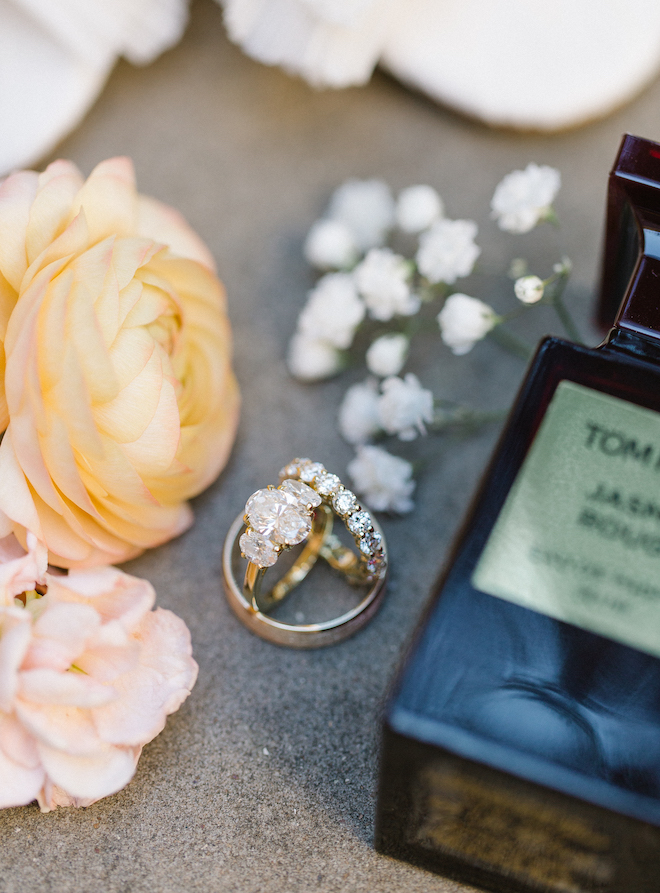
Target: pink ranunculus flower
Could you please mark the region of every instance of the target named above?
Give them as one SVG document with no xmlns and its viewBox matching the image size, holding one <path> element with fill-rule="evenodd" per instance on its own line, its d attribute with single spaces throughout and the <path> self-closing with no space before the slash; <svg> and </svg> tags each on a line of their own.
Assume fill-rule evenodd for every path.
<svg viewBox="0 0 660 893">
<path fill-rule="evenodd" d="M 98 165 L 86 181 L 72 163 L 57 160 L 43 174 L 21 170 L 0 183 L 0 431 L 5 431 L 0 448 L 0 536 L 13 532 L 24 546 L 28 530 L 48 547 L 52 565 L 77 568 L 121 562 L 184 531 L 193 519 L 187 500 L 207 487 L 224 467 L 236 430 L 239 394 L 231 367 L 231 339 L 223 292 L 209 251 L 176 211 L 137 193 L 131 161 L 117 157 Z"/>
<path fill-rule="evenodd" d="M 43 812 L 65 805 L 86 806 L 123 788 L 132 777 L 143 746 L 162 731 L 167 715 L 177 710 L 195 684 L 198 668 L 192 657 L 190 635 L 183 621 L 167 609 L 152 610 L 156 596 L 150 583 L 110 567 L 72 571 L 66 576 L 46 572 L 46 551 L 32 540 L 26 556 L 9 538 L 3 542 L 4 554 L 14 553 L 0 568 L 0 808 L 24 805 L 37 798 Z M 45 584 L 47 591 L 42 597 L 33 588 L 35 583 Z M 28 581 L 30 561 L 37 573 Z M 27 587 L 17 594 L 22 579 Z"/>
</svg>

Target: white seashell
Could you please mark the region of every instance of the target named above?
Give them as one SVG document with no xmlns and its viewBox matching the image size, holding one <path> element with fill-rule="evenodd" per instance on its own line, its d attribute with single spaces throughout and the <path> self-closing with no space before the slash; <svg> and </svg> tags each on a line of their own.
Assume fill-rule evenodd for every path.
<svg viewBox="0 0 660 893">
<path fill-rule="evenodd" d="M 405 0 L 405 11 L 401 11 L 383 49 L 381 63 L 399 79 L 428 93 L 435 99 L 494 125 L 551 131 L 571 127 L 610 112 L 633 97 L 654 77 L 660 67 L 660 4 L 655 0 L 534 0 Z"/>
<path fill-rule="evenodd" d="M 3 123 L 0 145 L 0 175 L 35 162 L 77 125 L 100 91 L 117 57 L 122 54 L 135 64 L 145 64 L 179 40 L 187 21 L 187 0 L 0 0 L 0 119 Z"/>
</svg>

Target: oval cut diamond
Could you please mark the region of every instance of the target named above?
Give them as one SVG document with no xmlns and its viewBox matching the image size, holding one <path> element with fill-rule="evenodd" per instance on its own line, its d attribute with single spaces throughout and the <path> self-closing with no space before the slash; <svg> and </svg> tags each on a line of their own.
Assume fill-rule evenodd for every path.
<svg viewBox="0 0 660 893">
<path fill-rule="evenodd" d="M 246 505 L 246 514 L 250 527 L 263 538 L 279 544 L 294 545 L 305 539 L 311 530 L 311 515 L 306 506 L 300 504 L 298 496 L 289 489 L 263 489 L 257 491 L 251 496 Z M 306 488 L 315 496 L 310 488 Z"/>
<path fill-rule="evenodd" d="M 308 512 L 300 510 L 293 506 L 290 507 L 279 515 L 277 522 L 272 534 L 273 539 L 278 542 L 288 545 L 294 545 L 301 542 L 308 536 L 311 531 L 311 518 Z"/>
<path fill-rule="evenodd" d="M 251 527 L 266 537 L 270 535 L 276 522 L 278 516 L 284 509 L 290 505 L 290 500 L 284 492 L 274 489 L 262 489 L 255 492 L 249 499 L 246 505 L 246 514 Z"/>
<path fill-rule="evenodd" d="M 321 498 L 313 489 L 300 481 L 294 480 L 285 480 L 282 484 L 279 489 L 295 496 L 297 501 L 302 505 L 315 507 L 321 504 Z"/>
<path fill-rule="evenodd" d="M 277 560 L 278 554 L 272 543 L 250 529 L 240 537 L 239 544 L 242 553 L 248 560 L 261 567 L 268 567 L 273 565 Z"/>
</svg>

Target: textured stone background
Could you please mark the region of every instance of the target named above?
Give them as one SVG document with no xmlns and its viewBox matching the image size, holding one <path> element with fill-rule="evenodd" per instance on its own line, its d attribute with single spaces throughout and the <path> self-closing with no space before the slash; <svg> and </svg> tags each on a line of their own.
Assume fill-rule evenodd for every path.
<svg viewBox="0 0 660 893">
<path fill-rule="evenodd" d="M 229 613 L 221 591 L 220 554 L 225 531 L 253 490 L 274 481 L 278 468 L 293 455 L 312 455 L 342 475 L 351 452 L 335 433 L 335 412 L 347 380 L 309 387 L 292 383 L 282 362 L 286 343 L 313 278 L 301 256 L 302 239 L 336 185 L 349 176 L 380 176 L 396 188 L 427 181 L 441 190 L 450 216 L 469 216 L 479 221 L 484 267 L 503 270 L 516 253 L 547 264 L 566 250 L 576 263 L 569 296 L 583 325 L 589 317 L 599 256 L 606 176 L 624 130 L 660 140 L 660 81 L 612 118 L 557 137 L 494 132 L 439 108 L 379 73 L 366 88 L 317 93 L 300 82 L 250 61 L 224 39 L 219 8 L 208 0 L 193 5 L 191 25 L 181 45 L 144 70 L 120 63 L 86 122 L 55 153 L 73 159 L 87 174 L 100 159 L 126 153 L 135 159 L 140 189 L 180 208 L 213 250 L 227 286 L 244 407 L 239 435 L 231 462 L 219 481 L 195 503 L 197 523 L 184 537 L 133 562 L 128 569 L 153 581 L 161 604 L 182 615 L 191 629 L 201 677 L 191 697 L 144 753 L 134 780 L 124 791 L 85 810 L 40 814 L 34 805 L 0 813 L 0 890 L 79 891 L 255 891 L 455 892 L 464 887 L 377 855 L 372 848 L 379 717 L 387 687 L 491 448 L 496 431 L 459 443 L 429 441 L 425 448 L 434 458 L 420 477 L 417 511 L 403 520 L 384 520 L 392 558 L 392 576 L 386 603 L 370 627 L 350 641 L 324 651 L 295 653 L 253 638 Z M 434 338 L 422 346 L 411 367 L 435 392 L 495 408 L 508 405 L 523 372 L 521 364 L 484 343 L 466 358 L 453 358 Z M 515 241 L 488 222 L 487 208 L 494 186 L 505 173 L 532 160 L 560 167 L 565 182 L 556 206 L 564 227 L 558 232 L 548 227 Z M 480 296 L 504 308 L 506 282 L 495 278 L 480 286 Z"/>
</svg>

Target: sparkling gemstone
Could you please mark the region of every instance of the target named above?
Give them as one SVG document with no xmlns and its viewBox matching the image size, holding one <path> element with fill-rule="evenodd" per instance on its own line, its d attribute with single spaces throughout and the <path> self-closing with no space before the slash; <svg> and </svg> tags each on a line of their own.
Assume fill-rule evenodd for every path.
<svg viewBox="0 0 660 893">
<path fill-rule="evenodd" d="M 374 531 L 366 534 L 364 538 L 369 544 L 372 552 L 376 553 L 381 549 L 382 537 L 378 532 Z"/>
<path fill-rule="evenodd" d="M 298 478 L 300 473 L 301 467 L 304 465 L 310 464 L 311 460 L 304 458 L 297 458 L 280 470 L 279 477 L 281 479 L 294 478 Z"/>
<path fill-rule="evenodd" d="M 272 534 L 274 541 L 289 545 L 294 545 L 301 542 L 308 536 L 311 531 L 312 524 L 310 515 L 305 510 L 304 512 L 294 506 L 290 506 L 278 517 L 277 524 Z"/>
<path fill-rule="evenodd" d="M 355 495 L 351 490 L 343 489 L 334 496 L 332 503 L 334 510 L 341 516 L 346 516 L 358 508 L 358 502 Z"/>
<path fill-rule="evenodd" d="M 378 573 L 384 565 L 384 557 L 380 554 L 368 559 L 366 563 L 366 568 L 369 573 Z"/>
<path fill-rule="evenodd" d="M 317 475 L 314 485 L 315 488 L 318 493 L 325 497 L 329 497 L 337 493 L 341 486 L 341 482 L 338 476 L 327 472 Z"/>
<path fill-rule="evenodd" d="M 252 530 L 248 530 L 240 537 L 239 544 L 242 553 L 248 560 L 261 567 L 265 567 L 272 566 L 277 560 L 278 554 L 272 543 Z"/>
<path fill-rule="evenodd" d="M 246 503 L 246 513 L 250 526 L 263 537 L 271 539 L 275 542 L 291 545 L 301 542 L 311 531 L 311 516 L 306 507 L 300 505 L 297 496 L 286 490 L 269 488 L 256 491 Z"/>
<path fill-rule="evenodd" d="M 280 511 L 291 503 L 285 494 L 273 488 L 257 490 L 246 502 L 245 512 L 251 527 L 265 535 L 270 534 L 270 529 L 266 529 L 273 523 Z"/>
<path fill-rule="evenodd" d="M 373 532 L 367 532 L 364 537 L 360 540 L 359 545 L 360 551 L 367 556 L 372 556 L 379 552 L 381 545 L 381 536 L 375 531 Z"/>
<path fill-rule="evenodd" d="M 367 511 L 360 511 L 352 515 L 346 522 L 347 526 L 351 533 L 357 536 L 363 536 L 372 529 L 372 522 L 371 517 Z"/>
<path fill-rule="evenodd" d="M 283 482 L 279 489 L 294 496 L 297 502 L 302 505 L 315 507 L 321 504 L 321 499 L 317 493 L 311 488 L 300 481 L 287 479 Z"/>
<path fill-rule="evenodd" d="M 312 462 L 300 468 L 300 478 L 303 482 L 310 483 L 314 480 L 316 476 L 325 472 L 325 467 L 320 463 L 316 462 Z"/>
</svg>

